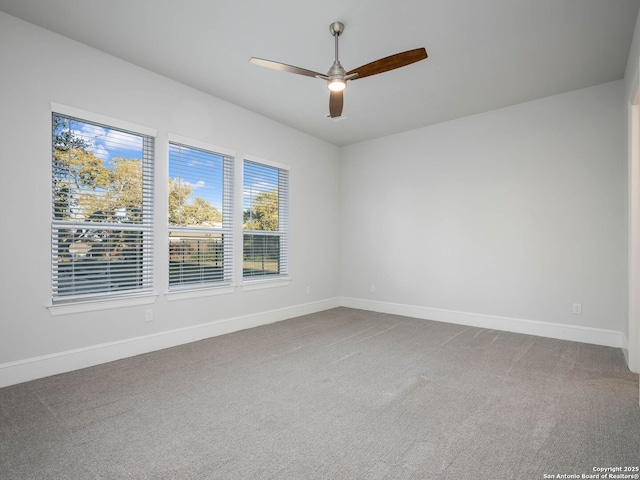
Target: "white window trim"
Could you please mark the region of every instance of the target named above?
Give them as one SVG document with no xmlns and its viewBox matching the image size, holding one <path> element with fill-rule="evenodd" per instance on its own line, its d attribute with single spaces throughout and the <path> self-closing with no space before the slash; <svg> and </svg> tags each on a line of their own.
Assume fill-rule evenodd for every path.
<svg viewBox="0 0 640 480">
<path fill-rule="evenodd" d="M 188 299 L 208 297 L 222 295 L 232 294 L 236 291 L 237 287 L 236 285 L 225 285 L 218 286 L 210 286 L 199 288 L 186 288 L 183 290 L 178 290 L 168 291 L 164 294 L 168 301 L 176 301 Z"/>
<path fill-rule="evenodd" d="M 66 105 L 51 102 L 51 115 L 56 113 L 77 118 L 88 121 L 110 126 L 119 129 L 126 130 L 148 136 L 157 137 L 158 131 L 152 128 L 115 118 L 83 110 Z"/>
<path fill-rule="evenodd" d="M 168 143 L 177 143 L 184 144 L 203 150 L 209 151 L 227 156 L 233 157 L 235 160 L 237 152 L 231 149 L 188 137 L 172 133 L 168 133 Z"/>
<path fill-rule="evenodd" d="M 289 286 L 291 282 L 291 279 L 289 275 L 279 277 L 266 279 L 252 280 L 248 280 L 243 282 L 242 289 L 244 291 L 250 291 L 266 289 L 271 288 L 276 288 Z"/>
<path fill-rule="evenodd" d="M 127 298 L 122 298 L 102 300 L 92 300 L 84 302 L 78 302 L 63 304 L 50 304 L 46 306 L 52 316 L 56 316 L 105 310 L 120 308 L 154 304 L 158 296 L 157 294 L 143 294 L 145 295 L 134 296 Z"/>
<path fill-rule="evenodd" d="M 242 159 L 252 162 L 262 164 L 276 168 L 285 170 L 289 171 L 289 175 L 291 171 L 291 166 L 266 159 L 261 157 L 245 153 Z"/>
</svg>

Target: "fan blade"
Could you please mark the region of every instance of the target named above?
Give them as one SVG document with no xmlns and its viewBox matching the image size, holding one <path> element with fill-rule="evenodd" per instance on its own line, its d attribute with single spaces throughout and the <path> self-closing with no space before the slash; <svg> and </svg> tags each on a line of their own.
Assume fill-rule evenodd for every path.
<svg viewBox="0 0 640 480">
<path fill-rule="evenodd" d="M 428 56 L 425 47 L 416 49 L 393 55 L 380 59 L 350 71 L 346 73 L 349 75 L 356 73 L 359 75 L 352 80 L 360 79 L 369 76 L 381 73 L 409 65 L 416 62 L 427 58 Z"/>
<path fill-rule="evenodd" d="M 331 91 L 330 94 L 329 107 L 330 113 L 330 117 L 333 118 L 341 116 L 343 108 L 343 91 Z"/>
<path fill-rule="evenodd" d="M 250 64 L 251 63 L 264 67 L 287 72 L 311 77 L 315 77 L 323 74 L 316 72 L 282 63 L 259 58 L 253 57 L 250 60 Z"/>
</svg>

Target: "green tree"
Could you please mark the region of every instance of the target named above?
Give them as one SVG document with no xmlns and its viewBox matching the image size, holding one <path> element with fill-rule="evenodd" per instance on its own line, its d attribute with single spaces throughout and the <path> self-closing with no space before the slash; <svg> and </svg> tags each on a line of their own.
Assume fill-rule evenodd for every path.
<svg viewBox="0 0 640 480">
<path fill-rule="evenodd" d="M 90 187 L 94 184 L 91 173 L 97 173 L 101 161 L 94 156 L 90 159 L 88 151 L 91 143 L 81 137 L 77 136 L 71 128 L 72 120 L 59 116 L 54 116 L 54 138 L 53 173 L 53 187 L 54 217 L 58 219 L 70 219 L 73 213 L 72 209 L 78 191 L 85 187 Z"/>
<path fill-rule="evenodd" d="M 200 197 L 195 197 L 191 203 L 189 200 L 192 192 L 192 188 L 188 184 L 184 184 L 177 178 L 173 180 L 169 179 L 169 224 L 180 226 L 194 226 L 196 225 L 209 226 L 222 222 L 222 213 L 214 206 L 209 202 Z"/>
<path fill-rule="evenodd" d="M 186 203 L 192 191 L 191 187 L 187 184 L 182 184 L 177 178 L 173 180 L 169 178 L 169 202 L 168 209 L 169 225 L 182 225 L 181 216 L 183 207 Z"/>
<path fill-rule="evenodd" d="M 254 197 L 251 207 L 243 212 L 244 228 L 247 230 L 279 231 L 279 203 L 278 192 L 276 190 L 269 192 L 262 192 Z"/>
<path fill-rule="evenodd" d="M 143 182 L 142 175 L 143 174 L 142 161 L 135 159 L 128 159 L 116 157 L 110 161 L 110 183 L 107 192 L 107 199 L 110 209 L 120 209 L 124 207 L 129 211 L 142 211 L 143 191 L 142 186 Z"/>
<path fill-rule="evenodd" d="M 183 206 L 182 211 L 183 222 L 187 225 L 202 225 L 213 226 L 214 224 L 222 222 L 222 214 L 216 207 L 200 197 L 196 197 L 192 204 Z"/>
<path fill-rule="evenodd" d="M 56 146 L 54 153 L 54 163 L 53 167 L 54 179 L 54 217 L 61 219 L 69 219 L 73 216 L 82 218 L 90 214 L 93 209 L 89 200 L 99 190 L 108 189 L 110 181 L 110 171 L 103 166 L 103 161 L 91 153 L 81 149 Z"/>
<path fill-rule="evenodd" d="M 65 151 L 55 151 L 56 171 L 54 190 L 54 215 L 60 219 L 71 219 L 121 223 L 139 221 L 142 209 L 142 162 L 137 159 L 114 158 L 109 162 L 109 167 L 105 167 L 103 161 L 92 153 L 76 149 Z"/>
</svg>

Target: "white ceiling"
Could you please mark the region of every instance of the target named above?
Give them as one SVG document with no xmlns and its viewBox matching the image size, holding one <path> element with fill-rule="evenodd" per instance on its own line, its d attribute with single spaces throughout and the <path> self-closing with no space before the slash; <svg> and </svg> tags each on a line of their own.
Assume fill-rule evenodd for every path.
<svg viewBox="0 0 640 480">
<path fill-rule="evenodd" d="M 321 1 L 279 0 L 0 0 L 0 10 L 51 30 L 335 144 L 345 145 L 623 78 L 640 0 L 325 0 Z M 418 47 L 425 47 L 430 58 L 400 69 L 350 83 L 345 93 L 344 120 L 327 120 L 329 94 L 324 81 L 260 67 L 247 62 L 252 55 L 322 72 L 327 71 L 333 62 L 334 46 L 328 24 L 341 20 L 347 28 L 340 38 L 340 60 L 347 71 L 379 58 Z"/>
</svg>

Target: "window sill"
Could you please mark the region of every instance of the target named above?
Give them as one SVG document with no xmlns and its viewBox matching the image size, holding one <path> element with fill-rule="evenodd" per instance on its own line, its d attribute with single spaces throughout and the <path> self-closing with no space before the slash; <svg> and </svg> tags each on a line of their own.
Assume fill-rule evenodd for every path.
<svg viewBox="0 0 640 480">
<path fill-rule="evenodd" d="M 153 304 L 158 295 L 145 295 L 136 297 L 80 302 L 61 304 L 56 304 L 48 305 L 47 308 L 52 315 L 55 316 L 96 311 L 135 306 Z"/>
<path fill-rule="evenodd" d="M 168 301 L 176 301 L 188 299 L 198 298 L 221 295 L 230 294 L 234 293 L 236 289 L 236 285 L 225 285 L 227 286 L 205 288 L 166 292 L 165 295 Z"/>
<path fill-rule="evenodd" d="M 269 279 L 265 279 L 246 281 L 242 286 L 242 291 L 249 291 L 265 289 L 272 288 L 284 287 L 289 285 L 291 281 L 291 278 L 281 278 Z"/>
</svg>

